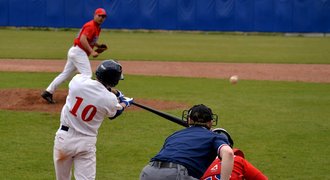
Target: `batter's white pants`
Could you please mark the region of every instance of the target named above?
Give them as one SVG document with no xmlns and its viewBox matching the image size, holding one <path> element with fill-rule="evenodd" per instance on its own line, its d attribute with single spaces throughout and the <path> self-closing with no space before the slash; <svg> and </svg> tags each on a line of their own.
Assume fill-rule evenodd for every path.
<svg viewBox="0 0 330 180">
<path fill-rule="evenodd" d="M 66 131 L 60 129 L 57 131 L 54 142 L 53 157 L 56 175 L 56 180 L 71 180 L 72 172 L 72 167 L 74 167 L 74 176 L 76 180 L 94 180 L 96 176 L 96 137 L 92 137 L 83 135 L 70 128 Z"/>
<path fill-rule="evenodd" d="M 85 51 L 80 48 L 81 47 L 76 46 L 72 46 L 69 50 L 67 56 L 67 61 L 65 66 L 63 70 L 50 84 L 47 88 L 46 91 L 51 92 L 49 93 L 53 94 L 60 84 L 61 84 L 68 79 L 77 71 L 82 74 L 92 77 L 92 73 L 91 66 L 89 59 Z"/>
</svg>

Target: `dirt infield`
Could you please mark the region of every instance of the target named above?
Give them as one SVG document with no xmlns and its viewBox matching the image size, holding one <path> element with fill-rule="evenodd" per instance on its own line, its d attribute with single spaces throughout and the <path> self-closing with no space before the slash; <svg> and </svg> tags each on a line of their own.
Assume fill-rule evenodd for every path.
<svg viewBox="0 0 330 180">
<path fill-rule="evenodd" d="M 260 64 L 246 63 L 242 64 L 236 63 L 225 63 L 191 62 L 166 62 L 144 61 L 121 61 L 125 74 L 155 76 L 169 76 L 192 77 L 217 78 L 225 79 L 230 77 L 232 75 L 238 75 L 240 79 L 253 80 L 289 81 L 291 81 L 325 83 L 330 83 L 330 65 L 309 64 Z M 21 60 L 0 60 L 0 71 L 14 71 L 37 72 L 61 72 L 67 60 L 32 60 L 24 59 L 26 60 L 19 59 Z M 95 69 L 99 61 L 91 61 L 92 69 Z"/>
<path fill-rule="evenodd" d="M 330 65 L 317 65 L 295 64 L 256 64 L 248 63 L 244 64 L 228 63 L 176 62 L 133 61 L 121 61 L 125 74 L 137 75 L 158 76 L 198 77 L 226 79 L 233 75 L 238 75 L 241 80 L 260 80 L 283 81 L 311 82 L 314 83 L 330 83 Z M 0 91 L 0 109 L 27 111 L 52 112 L 59 113 L 65 101 L 67 91 L 60 90 L 55 93 L 54 98 L 58 102 L 54 105 L 47 104 L 40 96 L 42 89 L 4 89 Z M 26 59 L 12 60 L 0 60 L 0 71 L 27 72 L 61 72 L 66 62 L 65 60 L 30 60 Z M 190 106 L 176 102 L 153 100 L 147 100 L 137 99 L 138 102 L 148 105 L 157 109 L 169 109 L 186 108 Z M 92 69 L 96 68 L 100 61 L 91 61 Z M 131 110 L 137 110 L 134 106 Z"/>
<path fill-rule="evenodd" d="M 56 100 L 56 104 L 48 104 L 45 100 L 40 97 L 40 94 L 42 90 L 38 89 L 0 89 L 0 109 L 12 110 L 27 111 L 33 111 L 53 113 L 57 113 L 61 112 L 61 109 L 64 104 L 66 99 L 67 91 L 65 90 L 58 90 L 54 95 L 54 99 Z M 148 105 L 154 108 L 159 109 L 165 110 L 174 109 L 183 109 L 188 107 L 188 105 L 172 101 L 149 100 L 143 99 L 136 99 L 136 101 L 142 104 Z M 141 110 L 134 106 L 133 106 L 128 109 L 131 110 Z"/>
</svg>

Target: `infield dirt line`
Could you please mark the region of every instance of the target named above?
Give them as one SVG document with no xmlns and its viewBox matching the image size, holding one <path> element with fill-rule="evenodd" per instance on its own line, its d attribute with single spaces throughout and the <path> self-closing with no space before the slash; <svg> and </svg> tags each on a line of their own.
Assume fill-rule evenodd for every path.
<svg viewBox="0 0 330 180">
<path fill-rule="evenodd" d="M 233 75 L 238 75 L 240 79 L 253 80 L 291 81 L 307 82 L 328 83 L 330 82 L 330 65 L 324 64 L 265 64 L 243 63 L 226 63 L 204 62 L 177 62 L 143 61 L 119 61 L 122 65 L 124 70 L 124 74 L 136 75 L 157 76 L 186 77 L 217 78 L 222 79 L 226 79 Z M 2 59 L 0 62 L 0 71 L 29 72 L 61 72 L 67 60 L 41 60 L 19 59 Z M 92 60 L 91 63 L 93 71 L 96 68 L 100 61 Z"/>
</svg>

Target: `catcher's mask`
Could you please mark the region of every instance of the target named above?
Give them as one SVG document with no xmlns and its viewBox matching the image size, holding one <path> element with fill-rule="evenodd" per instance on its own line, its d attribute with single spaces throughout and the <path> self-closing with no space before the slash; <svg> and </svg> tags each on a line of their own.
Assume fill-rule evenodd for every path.
<svg viewBox="0 0 330 180">
<path fill-rule="evenodd" d="M 230 135 L 225 129 L 221 128 L 216 128 L 212 130 L 214 132 L 218 134 L 222 134 L 226 136 L 229 142 L 229 145 L 232 149 L 234 144 L 234 143 Z"/>
<path fill-rule="evenodd" d="M 212 121 L 212 126 L 216 126 L 218 121 L 218 116 L 217 114 L 213 114 L 211 109 L 206 106 L 202 104 L 198 104 L 200 105 L 195 105 L 191 108 L 188 110 L 184 110 L 182 113 L 182 119 L 185 121 L 190 125 L 197 126 L 203 126 L 209 129 L 209 127 L 207 127 L 207 122 Z M 189 117 L 191 120 L 193 121 L 189 121 Z"/>
<path fill-rule="evenodd" d="M 124 78 L 122 72 L 122 67 L 117 61 L 110 59 L 111 60 L 106 60 L 102 61 L 100 65 L 97 68 L 95 73 L 96 77 L 103 85 L 107 87 L 107 86 L 114 87 L 118 84 L 119 80 L 125 79 Z"/>
</svg>

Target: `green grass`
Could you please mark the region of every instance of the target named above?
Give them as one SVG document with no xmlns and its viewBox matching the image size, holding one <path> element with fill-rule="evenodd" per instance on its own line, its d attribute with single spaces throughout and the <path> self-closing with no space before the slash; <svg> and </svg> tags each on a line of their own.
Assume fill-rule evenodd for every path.
<svg viewBox="0 0 330 180">
<path fill-rule="evenodd" d="M 299 180 L 310 179 L 330 179 L 328 171 L 330 150 L 329 146 L 330 114 L 330 83 L 320 83 L 253 81 L 243 80 L 233 87 L 227 80 L 218 79 L 161 77 L 136 76 L 126 75 L 124 80 L 118 86 L 126 95 L 139 99 L 156 99 L 177 101 L 189 106 L 200 103 L 210 106 L 220 117 L 219 127 L 224 127 L 230 132 L 235 142 L 235 146 L 241 148 L 249 161 L 261 170 L 271 179 Z M 225 33 L 138 32 L 132 31 L 103 31 L 99 41 L 108 43 L 110 49 L 96 59 L 113 58 L 123 60 L 197 61 L 277 63 L 319 63 L 330 64 L 330 37 L 287 37 L 279 35 L 241 35 Z M 182 127 L 145 111 L 128 111 L 113 121 L 105 121 L 100 129 L 97 146 L 97 179 L 137 179 L 141 170 L 153 155 L 158 152 L 167 136 Z M 55 179 L 52 155 L 53 141 L 55 133 L 59 125 L 59 113 L 55 114 L 36 112 L 23 112 L 0 110 L 0 170 L 1 178 L 10 180 L 23 179 Z M 0 58 L 65 59 L 67 52 L 78 30 L 61 31 L 53 31 L 13 29 L 0 29 L 1 39 L 0 47 L 1 51 Z M 43 90 L 58 73 L 42 73 L 0 72 L 0 89 L 25 88 Z M 165 111 L 180 118 L 182 109 Z M 68 83 L 64 83 L 59 88 L 66 89 Z"/>
<path fill-rule="evenodd" d="M 126 75 L 125 80 L 120 82 L 119 87 L 126 95 L 141 99 L 157 99 L 178 101 L 188 106 L 200 103 L 210 106 L 220 117 L 219 127 L 224 127 L 230 132 L 235 142 L 235 146 L 241 148 L 246 154 L 247 159 L 266 174 L 271 179 L 301 180 L 306 179 L 330 179 L 328 168 L 330 164 L 328 160 L 330 151 L 329 147 L 330 113 L 330 84 L 290 82 L 252 81 L 245 80 L 234 86 L 230 85 L 227 80 L 196 78 L 154 77 Z M 97 145 L 97 179 L 137 179 L 141 170 L 151 157 L 158 152 L 167 136 L 177 130 L 182 129 L 178 125 L 145 111 L 128 111 L 113 121 L 105 121 L 100 128 Z M 18 112 L 0 110 L 0 158 L 0 175 L 5 179 L 54 179 L 54 170 L 52 158 L 53 138 L 59 124 L 59 114 L 53 114 L 33 112 Z M 0 72 L 0 88 L 43 88 L 56 75 L 52 73 L 26 73 Z M 165 111 L 180 117 L 182 109 Z M 66 88 L 65 84 L 60 88 Z"/>
<path fill-rule="evenodd" d="M 201 61 L 224 62 L 241 62 L 246 63 L 250 62 L 263 63 L 283 63 L 330 64 L 330 37 L 287 37 L 280 35 L 259 35 L 255 34 L 247 35 L 243 35 L 224 33 L 191 33 L 169 32 L 146 32 L 124 31 L 103 31 L 98 42 L 106 42 L 110 49 L 96 59 L 107 59 L 112 58 L 122 60 L 149 60 L 172 61 Z M 58 59 L 66 59 L 67 50 L 72 44 L 74 38 L 79 30 L 70 30 L 66 31 L 58 30 L 45 31 L 41 30 L 7 29 L 0 29 L 1 39 L 0 49 L 1 49 L 0 59 L 7 58 Z"/>
<path fill-rule="evenodd" d="M 31 112 L 24 112 L 4 111 L 0 110 L 0 124 L 1 128 L 0 138 L 1 142 L 0 147 L 0 153 L 1 157 L 0 166 L 0 170 L 1 178 L 10 180 L 25 179 L 54 179 L 54 171 L 52 171 L 53 166 L 52 159 L 52 150 L 54 135 L 54 128 L 59 125 L 55 120 L 58 116 Z"/>
</svg>

